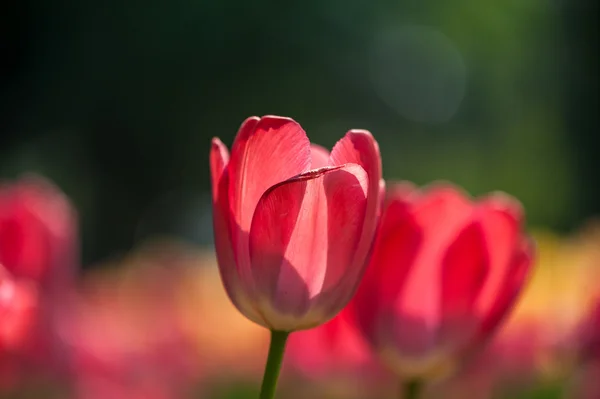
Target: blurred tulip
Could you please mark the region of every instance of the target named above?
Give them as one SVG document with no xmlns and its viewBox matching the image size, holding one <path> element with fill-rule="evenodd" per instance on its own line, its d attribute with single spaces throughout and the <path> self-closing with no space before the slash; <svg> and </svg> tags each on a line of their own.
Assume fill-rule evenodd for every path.
<svg viewBox="0 0 600 399">
<path fill-rule="evenodd" d="M 592 319 L 584 311 L 590 308 L 594 295 L 600 287 L 600 230 L 591 225 L 571 236 L 561 237 L 546 231 L 537 231 L 533 233 L 536 243 L 536 264 L 529 280 L 527 289 L 516 305 L 496 338 L 470 365 L 449 381 L 442 382 L 427 398 L 438 398 L 440 391 L 450 398 L 462 398 L 467 391 L 474 398 L 504 397 L 509 398 L 525 395 L 535 395 L 531 392 L 541 387 L 550 390 L 560 386 L 575 373 L 574 391 L 581 388 L 588 377 L 588 371 L 578 371 L 578 352 L 585 345 L 584 353 L 592 353 L 588 344 L 591 330 L 587 327 Z M 574 399 L 580 396 L 567 396 Z"/>
<path fill-rule="evenodd" d="M 522 213 L 518 203 L 506 195 L 494 194 L 473 202 L 452 185 L 438 185 L 421 192 L 408 185 L 398 185 L 390 189 L 369 268 L 351 305 L 356 314 L 359 328 L 383 361 L 398 375 L 407 379 L 433 379 L 447 374 L 484 344 L 498 327 L 512 306 L 528 275 L 533 256 L 531 242 L 521 232 Z"/>
<path fill-rule="evenodd" d="M 141 399 L 164 399 L 179 398 L 192 388 L 198 376 L 196 353 L 192 342 L 183 330 L 173 293 L 178 289 L 178 267 L 157 267 L 147 258 L 130 256 L 119 266 L 120 272 L 90 273 L 73 299 L 70 311 L 64 314 L 60 327 L 60 333 L 66 345 L 71 365 L 72 383 L 76 399 L 116 398 Z"/>
<path fill-rule="evenodd" d="M 43 291 L 53 291 L 54 294 L 61 290 L 74 275 L 77 264 L 78 245 L 77 240 L 76 215 L 67 198 L 53 185 L 41 177 L 29 175 L 13 183 L 0 184 L 0 261 L 11 274 L 18 278 L 25 278 L 35 281 Z"/>
<path fill-rule="evenodd" d="M 210 160 L 212 177 L 215 244 L 223 283 L 234 305 L 249 319 L 272 330 L 291 331 L 314 327 L 334 317 L 351 298 L 364 271 L 377 225 L 380 205 L 381 167 L 378 145 L 369 132 L 356 130 L 351 131 L 335 145 L 330 155 L 325 149 L 311 144 L 299 124 L 288 118 L 267 116 L 248 118 L 241 126 L 233 145 L 230 160 L 227 149 L 218 138 L 213 139 Z"/>
<path fill-rule="evenodd" d="M 5 363 L 0 369 L 1 379 L 21 382 L 29 388 L 48 376 L 55 379 L 65 370 L 63 347 L 55 334 L 55 322 L 58 315 L 67 304 L 65 300 L 73 285 L 77 264 L 78 245 L 77 240 L 76 215 L 67 198 L 51 183 L 40 177 L 28 175 L 15 182 L 0 183 L 0 263 L 12 281 L 9 285 L 4 285 L 4 295 L 14 298 L 8 316 L 0 319 L 1 335 L 11 334 L 13 343 L 10 353 L 0 354 Z"/>
</svg>

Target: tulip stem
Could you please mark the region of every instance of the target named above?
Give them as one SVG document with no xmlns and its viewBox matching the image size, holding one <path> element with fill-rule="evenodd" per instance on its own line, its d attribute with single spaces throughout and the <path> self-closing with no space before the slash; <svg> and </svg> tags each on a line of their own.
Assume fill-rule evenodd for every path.
<svg viewBox="0 0 600 399">
<path fill-rule="evenodd" d="M 279 331 L 272 330 L 271 333 L 271 338 L 268 356 L 267 360 L 259 399 L 273 399 L 275 396 L 275 392 L 280 371 L 286 344 L 289 332 Z"/>
<path fill-rule="evenodd" d="M 402 399 L 419 399 L 420 396 L 423 389 L 423 385 L 421 381 L 417 380 L 410 380 L 402 383 L 401 389 L 402 393 Z"/>
</svg>

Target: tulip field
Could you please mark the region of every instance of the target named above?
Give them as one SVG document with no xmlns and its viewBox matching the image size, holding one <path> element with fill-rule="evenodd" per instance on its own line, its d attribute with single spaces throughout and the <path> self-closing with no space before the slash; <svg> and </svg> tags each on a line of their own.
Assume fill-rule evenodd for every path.
<svg viewBox="0 0 600 399">
<path fill-rule="evenodd" d="M 522 398 L 599 399 L 600 353 L 600 223 L 592 221 L 568 237 L 526 228 L 526 211 L 516 198 L 498 191 L 474 198 L 452 182 L 440 181 L 421 187 L 406 181 L 383 180 L 380 147 L 371 132 L 351 129 L 330 151 L 310 143 L 302 127 L 291 118 L 267 116 L 249 118 L 243 123 L 230 150 L 216 137 L 210 150 L 214 248 L 198 248 L 173 239 L 153 239 L 102 265 L 81 273 L 77 211 L 58 186 L 41 176 L 25 175 L 0 186 L 0 392 L 2 398 L 145 399 L 320 398 L 327 399 Z M 276 152 L 282 156 L 267 165 L 264 160 Z"/>
</svg>

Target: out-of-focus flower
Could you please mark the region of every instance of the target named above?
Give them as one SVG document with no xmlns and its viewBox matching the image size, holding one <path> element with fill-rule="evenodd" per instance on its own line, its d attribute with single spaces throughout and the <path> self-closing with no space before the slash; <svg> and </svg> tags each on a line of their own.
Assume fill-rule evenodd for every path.
<svg viewBox="0 0 600 399">
<path fill-rule="evenodd" d="M 588 360 L 582 366 L 582 358 L 592 359 L 594 355 L 594 313 L 588 311 L 595 306 L 594 299 L 600 291 L 600 229 L 590 224 L 574 235 L 567 237 L 560 237 L 547 231 L 536 231 L 532 234 L 536 242 L 536 263 L 527 288 L 496 338 L 461 373 L 431 389 L 431 398 L 438 398 L 441 392 L 449 398 L 463 398 L 466 391 L 473 399 L 498 397 L 514 397 L 542 386 L 547 388 L 563 386 L 568 379 L 567 398 L 579 399 L 600 397 L 592 395 L 598 380 L 591 377 L 600 369 Z M 585 396 L 586 389 L 591 396 Z"/>
<path fill-rule="evenodd" d="M 38 176 L 28 175 L 13 183 L 0 184 L 0 262 L 15 278 L 25 278 L 34 281 L 45 291 L 50 291 L 54 294 L 63 289 L 71 280 L 77 266 L 78 241 L 77 239 L 76 214 L 67 198 L 53 184 Z"/>
<path fill-rule="evenodd" d="M 178 290 L 180 276 L 177 265 L 166 267 L 157 263 L 169 262 L 169 256 L 155 259 L 142 255 L 132 255 L 120 264 L 121 270 L 90 273 L 72 300 L 72 307 L 64 314 L 60 326 L 60 334 L 66 345 L 71 367 L 73 389 L 77 399 L 105 398 L 152 399 L 168 399 L 181 397 L 194 386 L 199 373 L 196 355 L 193 344 L 183 329 L 174 293 Z"/>
<path fill-rule="evenodd" d="M 312 145 L 299 124 L 288 118 L 266 116 L 248 118 L 241 126 L 233 145 L 230 160 L 227 149 L 219 139 L 213 139 L 210 159 L 213 193 L 213 214 L 216 249 L 223 283 L 234 305 L 249 319 L 272 330 L 290 331 L 314 327 L 334 317 L 351 298 L 364 271 L 378 221 L 381 186 L 381 162 L 377 143 L 368 131 L 351 130 L 336 144 L 331 153 L 320 147 Z"/>
<path fill-rule="evenodd" d="M 0 265 L 11 282 L 4 284 L 3 295 L 13 298 L 12 303 L 0 321 L 0 335 L 11 335 L 11 348 L 0 348 L 0 380 L 11 381 L 11 385 L 17 382 L 22 382 L 29 387 L 33 385 L 32 381 L 40 380 L 51 375 L 55 377 L 64 370 L 63 353 L 54 330 L 54 323 L 57 315 L 65 304 L 66 293 L 72 288 L 76 271 L 78 247 L 77 240 L 76 214 L 67 198 L 50 182 L 38 176 L 28 175 L 14 182 L 3 182 L 0 186 Z"/>
<path fill-rule="evenodd" d="M 466 357 L 475 352 L 489 339 L 513 304 L 528 274 L 532 260 L 531 242 L 522 233 L 522 210 L 515 200 L 503 194 L 493 194 L 476 201 L 469 200 L 456 188 L 447 184 L 439 184 L 420 192 L 407 184 L 399 184 L 390 190 L 370 265 L 351 306 L 356 313 L 359 327 L 380 357 L 396 374 L 409 379 L 429 379 L 446 375 Z"/>
</svg>

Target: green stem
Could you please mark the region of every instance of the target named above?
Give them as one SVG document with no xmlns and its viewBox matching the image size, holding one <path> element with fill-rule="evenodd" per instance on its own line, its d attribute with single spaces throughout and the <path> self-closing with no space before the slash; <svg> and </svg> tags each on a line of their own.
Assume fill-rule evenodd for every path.
<svg viewBox="0 0 600 399">
<path fill-rule="evenodd" d="M 421 381 L 417 380 L 410 380 L 402 383 L 401 389 L 402 393 L 402 399 L 419 399 L 420 396 L 423 389 L 423 385 Z"/>
<path fill-rule="evenodd" d="M 269 351 L 266 365 L 259 399 L 273 399 L 274 397 L 283 357 L 285 350 L 286 342 L 290 332 L 276 331 L 271 331 L 271 338 Z"/>
</svg>

